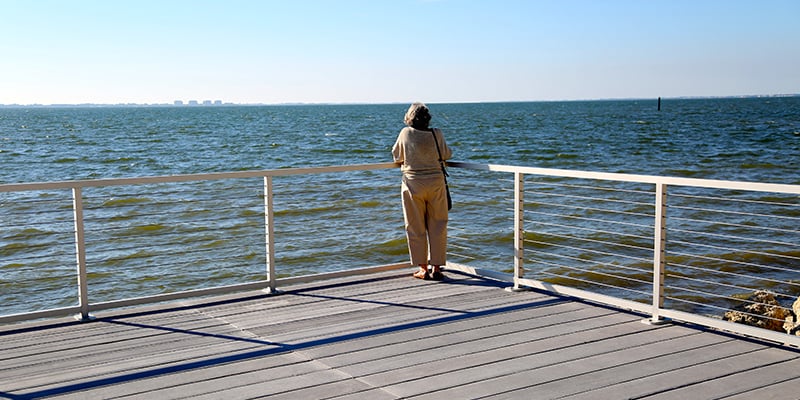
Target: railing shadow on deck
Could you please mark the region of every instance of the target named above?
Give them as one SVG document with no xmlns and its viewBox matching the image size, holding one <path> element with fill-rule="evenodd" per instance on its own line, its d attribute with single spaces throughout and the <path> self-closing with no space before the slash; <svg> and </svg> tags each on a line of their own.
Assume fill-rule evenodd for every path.
<svg viewBox="0 0 800 400">
<path fill-rule="evenodd" d="M 0 324 L 75 314 L 84 321 L 100 310 L 249 290 L 279 291 L 281 286 L 408 267 L 399 198 L 399 174 L 394 163 L 371 164 L 186 175 L 0 185 L 0 258 L 2 305 Z M 800 292 L 800 185 L 711 180 L 450 162 L 455 206 L 451 213 L 447 268 L 508 282 L 518 289 L 531 287 L 645 313 L 653 323 L 678 320 L 798 346 L 798 336 L 721 320 L 734 307 L 764 306 L 746 296 L 764 289 L 774 298 L 776 314 L 767 318 L 743 313 L 765 326 L 782 326 Z"/>
<path fill-rule="evenodd" d="M 196 336 L 217 339 L 230 342 L 242 342 L 259 346 L 255 349 L 240 351 L 194 361 L 188 361 L 131 372 L 124 372 L 117 375 L 96 378 L 78 383 L 71 383 L 18 395 L 0 391 L 0 397 L 12 399 L 34 399 L 68 394 L 113 385 L 188 371 L 255 359 L 283 353 L 288 353 L 316 347 L 398 332 L 411 331 L 426 327 L 523 310 L 545 307 L 564 302 L 560 297 L 532 298 L 528 301 L 513 304 L 478 310 L 463 310 L 388 302 L 370 300 L 326 297 L 326 299 L 342 300 L 404 308 L 409 307 L 443 313 L 444 315 L 427 319 L 402 323 L 293 343 L 275 342 L 248 337 L 214 333 L 127 321 L 132 315 L 124 315 L 98 319 L 96 323 L 125 326 L 145 330 L 153 330 L 172 334 Z M 284 294 L 288 296 L 315 296 L 305 293 L 306 290 L 292 290 Z M 237 302 L 245 300 L 240 298 L 219 303 Z M 176 309 L 161 309 L 156 312 L 170 312 Z M 497 283 L 488 285 L 500 287 L 505 285 Z"/>
</svg>

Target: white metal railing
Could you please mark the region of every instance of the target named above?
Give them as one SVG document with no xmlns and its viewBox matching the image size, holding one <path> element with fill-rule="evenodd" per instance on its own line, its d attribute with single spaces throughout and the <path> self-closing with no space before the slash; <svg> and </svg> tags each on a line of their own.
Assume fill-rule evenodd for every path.
<svg viewBox="0 0 800 400">
<path fill-rule="evenodd" d="M 19 290 L 18 295 L 5 296 L 35 310 L 0 311 L 0 323 L 76 313 L 85 320 L 96 310 L 251 289 L 276 290 L 279 285 L 408 267 L 405 244 L 398 195 L 398 174 L 393 163 L 136 178 L 0 185 L 0 268 L 3 272 L 2 292 Z M 721 320 L 722 315 L 753 290 L 769 289 L 788 313 L 788 305 L 800 295 L 798 222 L 800 218 L 799 186 L 450 162 L 455 208 L 451 213 L 448 268 L 511 282 L 517 290 L 530 287 L 599 302 L 647 314 L 651 322 L 673 319 L 796 345 L 798 337 Z M 30 305 L 24 298 L 35 289 L 57 294 L 78 304 Z"/>
<path fill-rule="evenodd" d="M 603 303 L 648 314 L 652 323 L 673 319 L 800 346 L 799 337 L 722 320 L 723 315 L 734 307 L 749 302 L 745 297 L 759 290 L 767 290 L 781 304 L 777 307 L 789 316 L 792 304 L 800 294 L 800 185 L 726 181 L 462 163 L 451 163 L 452 167 L 514 176 L 494 189 L 482 188 L 482 192 L 513 192 L 506 196 L 505 214 L 513 216 L 514 236 L 513 269 L 501 274 L 490 267 L 478 268 L 474 259 L 448 266 L 468 272 L 512 280 L 515 287 L 531 287 Z M 743 311 L 745 315 L 775 326 L 783 326 L 783 317 L 767 317 Z M 456 174 L 451 180 L 458 198 L 460 177 Z M 487 198 L 486 207 L 494 201 Z"/>
<path fill-rule="evenodd" d="M 252 289 L 276 290 L 276 286 L 404 267 L 406 250 L 396 196 L 387 196 L 398 191 L 396 165 L 392 163 L 166 176 L 0 185 L 0 295 L 4 300 L 0 308 L 0 323 L 76 314 L 79 319 L 90 319 L 93 311 Z M 276 264 L 290 268 L 276 269 Z"/>
</svg>

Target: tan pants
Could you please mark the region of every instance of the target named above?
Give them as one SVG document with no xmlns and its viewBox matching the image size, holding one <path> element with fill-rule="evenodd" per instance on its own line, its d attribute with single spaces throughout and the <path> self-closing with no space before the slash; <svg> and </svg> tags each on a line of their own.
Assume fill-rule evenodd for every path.
<svg viewBox="0 0 800 400">
<path fill-rule="evenodd" d="M 445 264 L 446 258 L 448 212 L 445 186 L 443 176 L 434 176 L 430 177 L 410 179 L 404 177 L 401 191 L 405 225 L 410 257 L 411 265 L 423 265 L 427 264 L 440 266 Z"/>
</svg>

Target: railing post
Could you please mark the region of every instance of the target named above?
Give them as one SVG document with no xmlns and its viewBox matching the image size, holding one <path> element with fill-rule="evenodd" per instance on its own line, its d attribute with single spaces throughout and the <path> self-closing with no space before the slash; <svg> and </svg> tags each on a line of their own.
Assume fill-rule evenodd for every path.
<svg viewBox="0 0 800 400">
<path fill-rule="evenodd" d="M 87 273 L 84 224 L 82 196 L 82 191 L 80 187 L 72 187 L 73 199 L 73 205 L 77 267 L 78 298 L 79 302 L 80 313 L 74 317 L 80 321 L 88 321 L 93 319 L 89 312 Z"/>
<path fill-rule="evenodd" d="M 657 324 L 665 322 L 660 315 L 660 311 L 663 307 L 664 301 L 664 286 L 666 258 L 666 252 L 665 248 L 666 240 L 666 216 L 667 194 L 667 185 L 659 182 L 656 186 L 655 211 L 654 230 L 654 247 L 653 270 L 653 284 L 652 313 L 651 318 L 648 322 L 653 324 Z"/>
<path fill-rule="evenodd" d="M 276 284 L 275 257 L 274 253 L 275 249 L 274 240 L 274 214 L 273 199 L 272 176 L 264 176 L 264 195 L 266 242 L 266 270 L 269 286 L 264 290 L 268 293 L 277 293 Z"/>
<path fill-rule="evenodd" d="M 510 290 L 515 291 L 523 290 L 520 286 L 519 282 L 523 278 L 524 272 L 524 175 L 519 172 L 515 172 L 514 189 L 514 286 Z"/>
</svg>

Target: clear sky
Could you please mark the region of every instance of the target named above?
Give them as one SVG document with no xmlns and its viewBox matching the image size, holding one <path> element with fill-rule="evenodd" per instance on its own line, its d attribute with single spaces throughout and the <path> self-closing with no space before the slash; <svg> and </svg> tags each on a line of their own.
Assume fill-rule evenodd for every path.
<svg viewBox="0 0 800 400">
<path fill-rule="evenodd" d="M 800 0 L 339 0 L 0 0 L 0 104 L 119 103 L 171 103 L 175 100 L 216 100 L 239 103 L 331 102 L 377 103 L 421 101 L 430 102 L 464 102 L 756 95 L 800 93 Z"/>
</svg>

